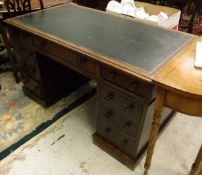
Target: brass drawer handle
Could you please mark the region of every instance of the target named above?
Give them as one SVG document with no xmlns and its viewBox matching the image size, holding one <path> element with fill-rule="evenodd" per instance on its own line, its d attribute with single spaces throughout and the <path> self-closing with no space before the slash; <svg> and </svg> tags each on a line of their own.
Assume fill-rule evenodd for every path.
<svg viewBox="0 0 202 175">
<path fill-rule="evenodd" d="M 130 105 L 128 106 L 123 110 L 128 113 L 129 112 L 130 112 L 134 109 L 133 105 Z"/>
<path fill-rule="evenodd" d="M 112 111 L 108 111 L 108 112 L 104 114 L 104 118 L 107 120 L 112 117 L 112 113 L 113 115 Z"/>
<path fill-rule="evenodd" d="M 86 63 L 86 59 L 84 58 L 79 58 L 77 61 L 78 66 L 79 65 L 82 65 Z"/>
<path fill-rule="evenodd" d="M 113 94 L 112 93 L 108 95 L 103 98 L 107 101 L 109 101 L 113 98 Z"/>
<path fill-rule="evenodd" d="M 132 123 L 133 122 L 129 121 L 125 123 L 123 127 L 123 129 L 126 129 L 131 127 L 132 125 Z"/>
</svg>

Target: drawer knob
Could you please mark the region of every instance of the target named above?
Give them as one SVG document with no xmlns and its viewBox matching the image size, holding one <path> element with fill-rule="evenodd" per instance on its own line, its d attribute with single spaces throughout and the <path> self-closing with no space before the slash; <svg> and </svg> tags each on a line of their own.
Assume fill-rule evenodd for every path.
<svg viewBox="0 0 202 175">
<path fill-rule="evenodd" d="M 108 111 L 108 112 L 104 114 L 104 118 L 107 120 L 112 117 L 112 111 Z"/>
<path fill-rule="evenodd" d="M 110 129 L 109 127 L 105 129 L 105 135 L 109 134 L 111 131 L 111 127 Z"/>
<path fill-rule="evenodd" d="M 86 60 L 85 58 L 79 58 L 77 62 L 78 65 L 82 65 L 85 64 Z"/>
<path fill-rule="evenodd" d="M 129 121 L 124 124 L 123 129 L 126 129 L 132 126 L 132 122 L 130 121 Z"/>
<path fill-rule="evenodd" d="M 131 82 L 130 88 L 132 91 L 136 89 L 138 85 L 138 82 L 133 82 L 132 84 Z"/>
<path fill-rule="evenodd" d="M 107 79 L 111 79 L 114 78 L 116 74 L 114 73 L 116 72 L 111 71 L 113 72 L 109 72 L 107 76 L 109 78 Z"/>
<path fill-rule="evenodd" d="M 121 143 L 122 147 L 124 147 L 128 144 L 128 140 L 127 139 L 123 139 Z"/>
<path fill-rule="evenodd" d="M 108 95 L 103 98 L 107 101 L 109 101 L 113 98 L 113 94 L 112 93 Z"/>
<path fill-rule="evenodd" d="M 130 105 L 128 106 L 123 110 L 128 113 L 129 112 L 130 112 L 134 109 L 133 105 Z"/>
</svg>

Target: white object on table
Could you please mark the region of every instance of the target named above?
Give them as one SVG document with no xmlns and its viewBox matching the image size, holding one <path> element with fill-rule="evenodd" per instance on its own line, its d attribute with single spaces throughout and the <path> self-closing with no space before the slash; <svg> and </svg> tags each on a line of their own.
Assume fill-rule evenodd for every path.
<svg viewBox="0 0 202 175">
<path fill-rule="evenodd" d="M 141 8 L 137 8 L 136 11 L 136 17 L 140 19 L 144 19 L 149 17 L 149 14 L 145 12 L 145 11 L 144 7 L 139 7 Z"/>
<path fill-rule="evenodd" d="M 160 22 L 160 21 L 168 19 L 168 15 L 165 13 L 161 11 L 159 14 L 160 15 L 151 15 L 151 16 L 145 11 L 144 7 L 141 7 L 137 8 L 135 4 L 134 0 L 121 0 L 121 3 L 118 2 L 114 0 L 110 0 L 106 8 L 107 11 L 115 12 L 115 13 L 127 15 L 132 17 L 137 18 L 144 20 L 147 20 L 155 22 Z"/>
<path fill-rule="evenodd" d="M 197 42 L 196 46 L 195 59 L 195 67 L 202 68 L 202 42 Z"/>
<path fill-rule="evenodd" d="M 158 16 L 160 20 L 161 19 L 168 19 L 168 15 L 165 13 L 161 11 Z"/>
<path fill-rule="evenodd" d="M 121 4 L 122 6 L 127 5 L 131 6 L 131 7 L 135 8 L 135 4 L 134 0 L 121 0 Z"/>
<path fill-rule="evenodd" d="M 106 8 L 106 10 L 111 11 L 116 13 L 121 14 L 123 13 L 123 9 L 122 5 L 118 2 L 114 0 L 113 0 L 109 2 Z"/>
</svg>

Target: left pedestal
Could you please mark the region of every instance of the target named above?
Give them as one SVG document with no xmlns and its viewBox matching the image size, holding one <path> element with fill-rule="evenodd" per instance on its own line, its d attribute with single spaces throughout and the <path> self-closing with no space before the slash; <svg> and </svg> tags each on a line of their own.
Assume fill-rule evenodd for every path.
<svg viewBox="0 0 202 175">
<path fill-rule="evenodd" d="M 23 91 L 25 95 L 26 95 L 38 103 L 43 106 L 48 106 L 54 103 L 63 97 L 69 94 L 83 84 L 89 80 L 85 77 L 84 77 L 76 72 L 62 65 L 51 59 L 41 51 L 36 49 L 33 44 L 32 36 L 25 32 L 14 28 L 10 28 L 9 31 L 11 34 L 13 41 L 13 47 L 16 59 L 16 64 L 20 70 L 21 77 L 23 82 Z"/>
</svg>

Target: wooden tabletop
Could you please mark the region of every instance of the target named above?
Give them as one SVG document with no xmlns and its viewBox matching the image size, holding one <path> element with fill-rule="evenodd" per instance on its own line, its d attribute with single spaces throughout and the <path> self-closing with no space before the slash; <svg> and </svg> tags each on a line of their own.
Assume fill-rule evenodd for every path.
<svg viewBox="0 0 202 175">
<path fill-rule="evenodd" d="M 154 82 L 158 84 L 158 85 L 167 89 L 173 92 L 188 96 L 189 97 L 193 97 L 198 99 L 202 99 L 202 69 L 194 67 L 195 55 L 196 41 L 201 41 L 202 43 L 202 37 L 196 37 L 196 38 L 191 44 L 187 46 L 176 55 L 171 61 L 161 68 L 159 72 L 155 75 L 154 80 Z"/>
<path fill-rule="evenodd" d="M 43 0 L 44 6 L 44 8 L 46 8 L 54 6 L 63 4 L 68 3 L 74 0 Z M 32 2 L 32 9 L 35 10 L 40 8 L 39 0 L 34 0 L 30 1 Z M 8 10 L 4 7 L 2 8 L 0 8 L 0 13 L 6 13 L 7 11 Z"/>
</svg>

